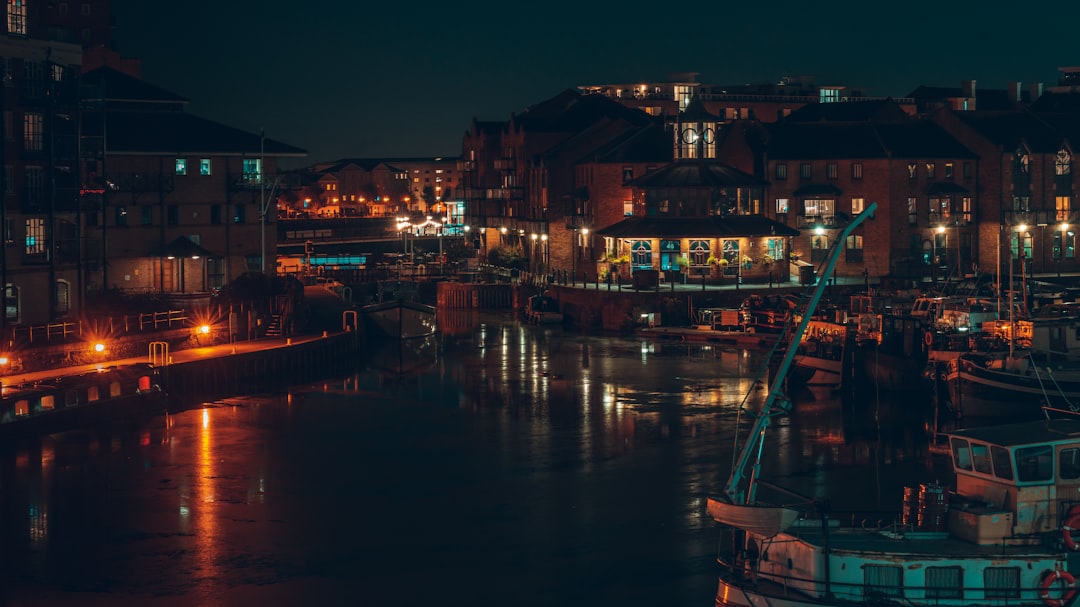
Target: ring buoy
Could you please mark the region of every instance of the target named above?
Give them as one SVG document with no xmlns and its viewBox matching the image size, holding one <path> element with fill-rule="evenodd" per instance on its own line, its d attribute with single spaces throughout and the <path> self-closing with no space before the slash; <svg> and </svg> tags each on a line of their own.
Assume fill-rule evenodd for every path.
<svg viewBox="0 0 1080 607">
<path fill-rule="evenodd" d="M 1069 573 L 1056 568 L 1053 572 L 1046 572 L 1040 585 L 1040 597 L 1044 604 L 1050 607 L 1063 607 L 1071 602 L 1077 591 L 1075 587 L 1075 578 Z M 1051 598 L 1051 589 L 1059 586 L 1058 591 L 1059 596 Z"/>
<path fill-rule="evenodd" d="M 934 336 L 931 331 L 927 331 L 924 336 L 924 343 L 928 348 L 932 346 L 934 342 Z"/>
<path fill-rule="evenodd" d="M 1062 538 L 1066 547 L 1070 551 L 1075 551 L 1080 550 L 1080 545 L 1072 536 L 1071 531 L 1080 531 L 1080 504 L 1071 506 L 1068 510 L 1064 521 L 1062 525 Z"/>
</svg>

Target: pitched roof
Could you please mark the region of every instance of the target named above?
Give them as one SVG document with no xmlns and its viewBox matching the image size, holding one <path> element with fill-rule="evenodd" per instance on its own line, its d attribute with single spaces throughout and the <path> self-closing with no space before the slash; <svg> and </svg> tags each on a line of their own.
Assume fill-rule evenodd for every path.
<svg viewBox="0 0 1080 607">
<path fill-rule="evenodd" d="M 1049 91 L 1043 93 L 1030 107 L 1031 111 L 1037 113 L 1048 113 L 1061 112 L 1080 113 L 1080 93 L 1074 92 L 1059 92 Z"/>
<path fill-rule="evenodd" d="M 180 96 L 108 67 L 101 67 L 82 75 L 83 96 L 86 101 L 104 101 L 106 111 L 105 126 L 98 120 L 85 120 L 82 124 L 83 133 L 89 136 L 101 136 L 104 130 L 107 134 L 106 149 L 108 154 L 191 154 L 224 155 L 257 155 L 301 157 L 308 155 L 305 150 L 187 113 L 182 110 L 189 100 Z"/>
<path fill-rule="evenodd" d="M 839 102 L 821 103 L 809 103 L 797 109 L 782 120 L 786 122 L 854 122 L 907 120 L 911 118 L 894 99 L 889 98 L 880 100 L 855 100 Z"/>
<path fill-rule="evenodd" d="M 625 132 L 598 148 L 588 157 L 582 158 L 583 162 L 614 163 L 670 163 L 674 155 L 671 143 L 671 134 L 665 130 L 661 124 L 654 123 L 643 128 Z"/>
<path fill-rule="evenodd" d="M 149 104 L 186 104 L 189 100 L 181 96 L 109 67 L 101 67 L 81 75 L 83 101 L 105 101 L 114 106 L 118 102 L 135 102 Z"/>
<path fill-rule="evenodd" d="M 630 217 L 596 232 L 603 236 L 626 238 L 641 237 L 707 237 L 730 236 L 797 236 L 800 232 L 779 222 L 758 215 L 746 216 L 737 216 L 675 217 L 641 216 Z"/>
<path fill-rule="evenodd" d="M 140 111 L 109 111 L 107 115 L 107 153 L 115 155 L 157 154 L 254 155 L 301 157 L 308 155 L 306 150 L 215 122 L 182 112 Z M 101 126 L 95 121 L 86 121 L 83 125 L 84 131 L 100 133 Z"/>
<path fill-rule="evenodd" d="M 1014 149 L 1023 141 L 1033 152 L 1047 153 L 1056 151 L 1061 142 L 1061 134 L 1057 132 L 1042 118 L 1029 111 L 1021 110 L 1006 112 L 990 112 L 979 110 L 980 111 L 958 112 L 954 113 L 960 120 L 992 142 L 1008 150 Z"/>
<path fill-rule="evenodd" d="M 838 158 L 933 158 L 937 157 L 976 158 L 975 154 L 939 126 L 928 121 L 911 121 L 885 124 L 861 123 L 787 123 L 772 125 L 767 151 L 770 160 L 831 159 Z"/>
<path fill-rule="evenodd" d="M 626 106 L 616 101 L 601 95 L 583 95 L 573 90 L 568 89 L 553 97 L 529 107 L 522 114 L 511 117 L 511 122 L 524 130 L 534 132 L 580 132 L 599 120 L 622 118 L 631 123 L 643 126 L 654 120 L 652 116 L 640 110 Z"/>
<path fill-rule="evenodd" d="M 750 187 L 767 186 L 767 182 L 715 160 L 701 159 L 684 159 L 672 163 L 636 179 L 631 182 L 632 186 L 646 188 L 666 187 L 681 188 Z"/>
</svg>

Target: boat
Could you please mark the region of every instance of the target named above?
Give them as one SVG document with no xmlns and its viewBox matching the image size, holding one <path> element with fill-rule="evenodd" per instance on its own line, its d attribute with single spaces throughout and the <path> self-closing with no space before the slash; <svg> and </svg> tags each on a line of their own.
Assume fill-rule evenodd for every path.
<svg viewBox="0 0 1080 607">
<path fill-rule="evenodd" d="M 562 324 L 564 320 L 564 316 L 559 310 L 558 302 L 552 297 L 545 293 L 531 295 L 523 309 L 525 319 L 532 324 Z"/>
<path fill-rule="evenodd" d="M 933 483 L 907 488 L 899 499 L 901 517 L 893 524 L 844 526 L 826 510 L 812 511 L 791 506 L 753 506 L 710 501 L 708 510 L 715 520 L 733 529 L 738 549 L 722 554 L 723 570 L 715 603 L 720 606 L 782 605 L 792 607 L 891 604 L 919 606 L 1066 606 L 1076 598 L 1076 553 L 1080 545 L 1080 510 L 1076 496 L 1080 483 L 1080 418 L 1063 418 L 953 431 L 946 435 L 957 482 L 952 489 Z"/>
<path fill-rule="evenodd" d="M 995 321 L 983 324 L 984 330 L 979 337 L 969 340 L 973 345 L 969 351 L 962 351 L 951 357 L 932 356 L 928 375 L 936 382 L 943 385 L 940 390 L 956 417 L 973 418 L 1014 417 L 1037 417 L 1043 414 L 1043 407 L 1080 411 L 1080 342 L 1077 338 L 1079 326 L 1075 318 L 1036 318 L 1016 321 Z"/>
<path fill-rule="evenodd" d="M 436 307 L 406 298 L 397 298 L 370 304 L 360 307 L 360 312 L 370 336 L 391 339 L 406 339 L 419 338 L 434 335 L 436 331 Z"/>
<path fill-rule="evenodd" d="M 1043 415 L 1043 406 L 1057 409 L 1080 410 L 1080 366 L 1075 362 L 1049 362 L 1036 358 L 1036 353 L 1028 350 L 1010 353 L 996 352 L 967 352 L 948 362 L 939 375 L 947 386 L 945 392 L 951 409 L 960 418 L 1031 418 Z"/>
<path fill-rule="evenodd" d="M 166 413 L 167 397 L 161 386 L 160 369 L 147 363 L 138 363 L 103 367 L 93 371 L 32 381 L 4 382 L 0 399 L 0 437 L 7 439 L 36 436 L 89 427 L 94 425 L 133 417 L 141 414 L 154 415 Z"/>
<path fill-rule="evenodd" d="M 850 355 L 849 345 L 853 343 L 854 334 L 847 323 L 817 318 L 810 320 L 799 344 L 793 360 L 789 379 L 798 385 L 836 389 L 843 387 L 845 375 L 850 375 L 847 356 Z"/>
<path fill-rule="evenodd" d="M 908 488 L 897 499 L 897 514 L 892 522 L 867 523 L 865 517 L 847 519 L 831 510 L 830 500 L 805 498 L 763 480 L 761 466 L 766 434 L 772 420 L 790 411 L 791 403 L 783 393 L 783 377 L 796 353 L 789 348 L 737 456 L 721 497 L 708 499 L 706 511 L 723 529 L 718 560 L 720 572 L 715 604 L 722 607 L 842 607 L 884 604 L 957 607 L 1004 605 L 1027 607 L 1066 607 L 1078 596 L 1075 578 L 1080 572 L 1080 452 L 1080 417 L 1048 417 L 1028 422 L 957 430 L 945 434 L 955 477 L 952 488 L 934 481 Z M 807 315 L 797 326 L 792 343 L 802 338 L 823 291 L 819 285 L 812 296 Z M 873 204 L 846 227 L 839 243 L 877 206 Z M 758 488 L 777 489 L 778 501 L 758 500 Z M 831 251 L 824 276 L 832 272 L 841 251 L 836 246 Z"/>
</svg>

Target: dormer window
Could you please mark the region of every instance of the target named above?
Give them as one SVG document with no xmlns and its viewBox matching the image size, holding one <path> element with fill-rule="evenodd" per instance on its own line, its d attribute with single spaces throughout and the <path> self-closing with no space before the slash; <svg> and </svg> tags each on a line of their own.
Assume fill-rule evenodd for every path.
<svg viewBox="0 0 1080 607">
<path fill-rule="evenodd" d="M 1063 147 L 1057 153 L 1055 159 L 1055 175 L 1062 176 L 1071 175 L 1071 156 L 1068 150 Z"/>
<path fill-rule="evenodd" d="M 1014 160 L 1014 174 L 1023 174 L 1025 175 L 1029 173 L 1029 157 L 1025 150 L 1019 148 L 1016 152 Z"/>
</svg>

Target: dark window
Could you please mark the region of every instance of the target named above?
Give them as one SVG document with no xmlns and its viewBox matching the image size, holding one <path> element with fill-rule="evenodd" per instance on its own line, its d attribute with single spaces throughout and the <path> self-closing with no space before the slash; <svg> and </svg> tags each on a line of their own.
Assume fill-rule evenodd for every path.
<svg viewBox="0 0 1080 607">
<path fill-rule="evenodd" d="M 863 163 L 852 163 L 852 179 L 863 179 Z"/>
<path fill-rule="evenodd" d="M 210 206 L 210 224 L 222 224 L 222 210 L 220 204 L 214 204 Z"/>
<path fill-rule="evenodd" d="M 179 205 L 172 204 L 167 206 L 167 222 L 169 226 L 174 226 L 179 224 Z"/>
<path fill-rule="evenodd" d="M 775 165 L 775 180 L 782 181 L 787 179 L 787 163 L 779 163 Z"/>
<path fill-rule="evenodd" d="M 826 177 L 829 179 L 837 179 L 838 173 L 838 167 L 837 163 L 828 163 L 826 166 Z"/>
<path fill-rule="evenodd" d="M 812 178 L 812 167 L 810 163 L 801 163 L 800 168 L 800 175 L 801 179 L 808 180 Z"/>
</svg>

